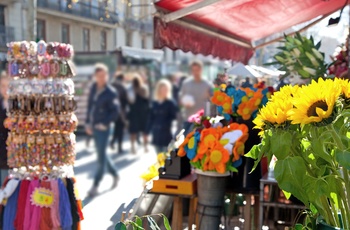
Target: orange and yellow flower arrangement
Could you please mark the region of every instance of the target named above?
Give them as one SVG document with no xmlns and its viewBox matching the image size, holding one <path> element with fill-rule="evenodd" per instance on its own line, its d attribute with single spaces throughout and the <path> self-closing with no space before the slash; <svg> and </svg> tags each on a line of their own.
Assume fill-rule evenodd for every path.
<svg viewBox="0 0 350 230">
<path fill-rule="evenodd" d="M 223 174 L 229 171 L 237 171 L 236 167 L 240 165 L 242 161 L 241 157 L 244 155 L 244 146 L 245 142 L 248 138 L 248 130 L 247 126 L 243 124 L 233 123 L 227 126 L 223 126 L 220 122 L 215 122 L 215 119 L 211 119 L 210 117 L 203 117 L 202 122 L 203 126 L 199 126 L 197 122 L 197 128 L 195 129 L 187 135 L 184 141 L 179 148 L 178 155 L 182 157 L 187 156 L 190 160 L 191 165 L 195 168 L 204 171 L 208 171 L 217 172 Z"/>
</svg>

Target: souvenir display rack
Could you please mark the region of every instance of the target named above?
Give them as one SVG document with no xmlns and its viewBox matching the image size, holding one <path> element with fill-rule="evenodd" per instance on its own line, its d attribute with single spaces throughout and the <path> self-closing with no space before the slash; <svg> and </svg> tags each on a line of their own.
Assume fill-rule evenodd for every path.
<svg viewBox="0 0 350 230">
<path fill-rule="evenodd" d="M 74 76 L 74 66 L 71 60 L 73 56 L 73 47 L 68 44 L 54 42 L 46 43 L 44 41 L 34 42 L 9 42 L 7 55 L 8 65 L 8 74 L 11 78 L 9 87 L 8 116 L 4 123 L 9 130 L 7 142 L 8 164 L 11 169 L 9 177 L 3 184 L 3 188 L 0 192 L 0 199 L 3 205 L 3 218 L 1 222 L 3 229 L 30 229 L 34 230 L 51 229 L 80 229 L 80 221 L 84 218 L 81 211 L 82 206 L 76 192 L 73 168 L 75 157 L 75 136 L 73 132 L 77 126 L 78 122 L 73 112 L 77 108 L 74 99 L 74 84 L 71 78 Z"/>
</svg>

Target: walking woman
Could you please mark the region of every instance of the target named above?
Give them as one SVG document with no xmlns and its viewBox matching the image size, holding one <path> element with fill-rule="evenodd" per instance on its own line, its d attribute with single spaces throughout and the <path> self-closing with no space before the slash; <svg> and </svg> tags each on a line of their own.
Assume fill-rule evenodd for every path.
<svg viewBox="0 0 350 230">
<path fill-rule="evenodd" d="M 173 136 L 171 130 L 172 126 L 172 122 L 176 119 L 177 112 L 177 108 L 176 104 L 172 98 L 172 93 L 171 84 L 168 80 L 164 79 L 158 82 L 156 86 L 155 91 L 154 97 L 155 99 L 152 103 L 151 110 L 149 118 L 148 126 L 148 130 L 152 135 L 152 143 L 155 147 L 157 153 L 167 152 L 167 147 L 171 141 Z"/>
<path fill-rule="evenodd" d="M 139 75 L 135 75 L 132 81 L 131 91 L 133 95 L 133 98 L 129 98 L 130 101 L 128 118 L 129 122 L 129 130 L 131 137 L 131 144 L 132 150 L 131 148 L 132 153 L 136 154 L 135 143 L 137 139 L 137 135 L 141 133 L 143 136 L 143 143 L 145 152 L 148 152 L 148 137 L 146 132 L 149 112 L 150 108 L 149 107 L 149 95 L 147 87 L 142 81 L 141 77 Z"/>
</svg>

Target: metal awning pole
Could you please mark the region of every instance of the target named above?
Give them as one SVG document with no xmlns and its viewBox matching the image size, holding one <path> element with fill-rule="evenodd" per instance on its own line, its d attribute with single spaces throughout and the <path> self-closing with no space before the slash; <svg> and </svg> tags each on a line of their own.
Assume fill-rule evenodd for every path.
<svg viewBox="0 0 350 230">
<path fill-rule="evenodd" d="M 167 23 L 175 20 L 186 16 L 195 12 L 196 11 L 200 10 L 200 9 L 218 2 L 223 0 L 203 0 L 199 2 L 189 6 L 189 7 L 184 8 L 173 12 L 165 15 L 162 17 L 163 21 Z"/>
</svg>

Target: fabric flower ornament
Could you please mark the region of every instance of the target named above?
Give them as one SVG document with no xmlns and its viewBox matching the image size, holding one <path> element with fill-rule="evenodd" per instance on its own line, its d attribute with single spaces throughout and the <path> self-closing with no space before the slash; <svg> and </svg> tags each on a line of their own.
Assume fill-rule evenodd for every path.
<svg viewBox="0 0 350 230">
<path fill-rule="evenodd" d="M 230 158 L 229 153 L 218 141 L 217 143 L 211 151 L 210 153 L 205 159 L 203 170 L 204 171 L 208 171 L 206 170 L 212 171 L 216 170 L 218 173 L 222 173 L 222 174 L 226 172 L 226 165 Z"/>
<path fill-rule="evenodd" d="M 189 139 L 187 144 L 184 148 L 185 152 L 186 152 L 186 156 L 191 160 L 195 158 L 197 154 L 197 146 L 200 139 L 200 134 L 197 130 L 197 132 L 195 132 L 193 136 L 190 138 Z"/>
<path fill-rule="evenodd" d="M 237 113 L 245 120 L 249 120 L 251 117 L 254 111 L 257 110 L 257 106 L 254 105 L 254 101 L 250 100 L 247 102 L 241 103 L 238 107 Z"/>
<path fill-rule="evenodd" d="M 223 106 L 223 104 L 224 104 L 228 97 L 229 96 L 225 93 L 219 90 L 217 91 L 215 91 L 211 99 L 212 103 L 218 106 Z"/>
<path fill-rule="evenodd" d="M 233 131 L 224 133 L 222 137 L 220 139 L 220 144 L 223 145 L 224 148 L 229 151 L 230 155 L 231 155 L 234 145 L 239 138 L 243 135 L 243 132 L 240 130 L 235 130 Z"/>
<path fill-rule="evenodd" d="M 234 168 L 238 168 L 242 163 L 243 161 L 241 156 L 239 159 L 234 161 L 232 164 L 232 165 Z"/>
<path fill-rule="evenodd" d="M 232 97 L 236 94 L 236 90 L 235 87 L 231 86 L 228 86 L 225 91 L 225 92 L 228 96 Z"/>
<path fill-rule="evenodd" d="M 239 89 L 237 91 L 236 89 L 234 96 L 233 94 L 234 101 L 233 99 L 233 103 L 236 107 L 242 102 L 242 98 L 247 95 L 246 94 L 243 90 Z"/>
</svg>

